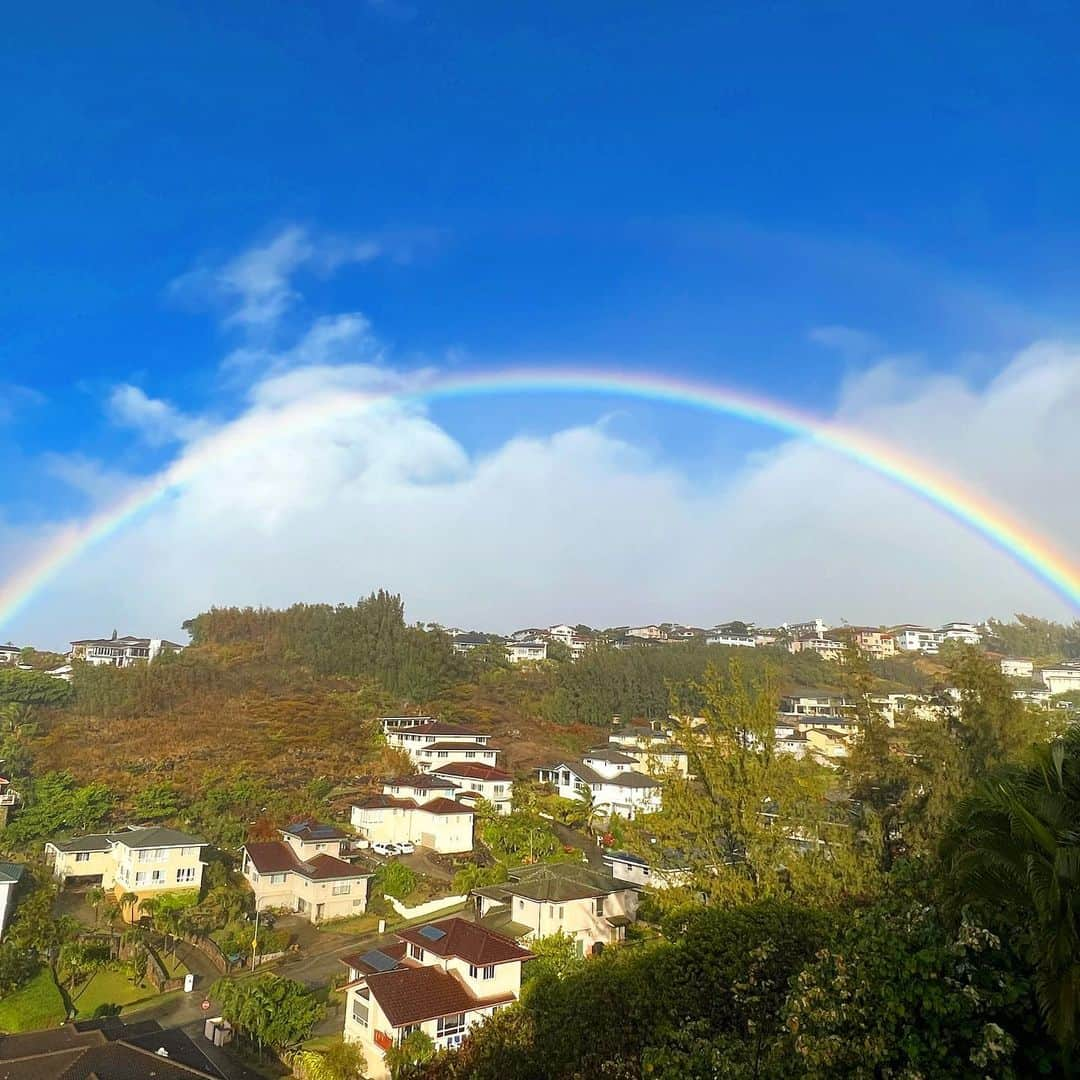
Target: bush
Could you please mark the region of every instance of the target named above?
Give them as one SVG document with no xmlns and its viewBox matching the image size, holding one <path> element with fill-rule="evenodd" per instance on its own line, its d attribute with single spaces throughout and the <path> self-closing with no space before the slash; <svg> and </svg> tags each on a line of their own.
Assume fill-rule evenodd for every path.
<svg viewBox="0 0 1080 1080">
<path fill-rule="evenodd" d="M 377 872 L 374 879 L 375 883 L 381 890 L 383 895 L 394 899 L 403 900 L 416 889 L 418 880 L 417 875 L 410 868 L 399 862 L 392 861 L 383 864 Z"/>
</svg>

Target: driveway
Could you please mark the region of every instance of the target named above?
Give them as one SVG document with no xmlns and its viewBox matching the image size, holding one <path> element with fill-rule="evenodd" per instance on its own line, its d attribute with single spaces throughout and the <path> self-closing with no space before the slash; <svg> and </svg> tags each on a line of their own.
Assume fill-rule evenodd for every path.
<svg viewBox="0 0 1080 1080">
<path fill-rule="evenodd" d="M 608 868 L 604 864 L 602 850 L 596 843 L 594 838 L 581 831 L 576 830 L 553 820 L 549 822 L 555 834 L 564 845 L 573 847 L 584 852 L 588 864 L 594 869 L 604 871 Z"/>
<path fill-rule="evenodd" d="M 452 881 L 452 875 L 431 857 L 433 853 L 430 848 L 418 846 L 412 854 L 396 856 L 396 860 L 402 863 L 417 873 L 445 883 Z"/>
</svg>

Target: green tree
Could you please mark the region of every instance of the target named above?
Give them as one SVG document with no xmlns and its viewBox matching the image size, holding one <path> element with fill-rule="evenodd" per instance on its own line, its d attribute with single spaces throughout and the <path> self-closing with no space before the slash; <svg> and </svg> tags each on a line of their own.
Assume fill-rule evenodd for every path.
<svg viewBox="0 0 1080 1080">
<path fill-rule="evenodd" d="M 417 877 L 414 871 L 404 864 L 397 861 L 387 861 L 380 866 L 376 873 L 374 881 L 385 896 L 403 900 L 416 889 Z"/>
<path fill-rule="evenodd" d="M 158 821 L 176 817 L 184 806 L 183 794 L 175 785 L 167 781 L 159 781 L 149 785 L 138 793 L 132 801 L 132 812 L 139 821 Z"/>
<path fill-rule="evenodd" d="M 12 843 L 23 846 L 72 831 L 79 832 L 88 830 L 101 823 L 108 815 L 113 804 L 113 795 L 105 785 L 97 782 L 79 787 L 69 772 L 49 772 L 29 784 L 23 791 L 24 804 L 18 815 L 5 829 L 6 836 Z"/>
<path fill-rule="evenodd" d="M 523 982 L 538 978 L 548 978 L 563 979 L 579 970 L 586 961 L 574 938 L 561 932 L 529 942 L 529 948 L 534 957 L 526 963 L 523 975 Z"/>
<path fill-rule="evenodd" d="M 421 1075 L 422 1068 L 434 1055 L 435 1050 L 434 1043 L 430 1036 L 421 1030 L 414 1030 L 385 1052 L 384 1059 L 393 1080 L 412 1080 Z"/>
<path fill-rule="evenodd" d="M 1062 739 L 1036 748 L 1028 762 L 998 770 L 961 804 L 943 847 L 959 901 L 981 904 L 1023 940 L 1035 969 L 1039 1002 L 1049 1028 L 1071 1061 L 1075 1054 L 1080 1020 L 1080 762 L 1080 732 L 1073 729 Z"/>
<path fill-rule="evenodd" d="M 220 979 L 211 987 L 210 995 L 218 1004 L 222 1015 L 243 1036 L 256 1044 L 260 1054 L 266 1046 L 279 1053 L 293 1050 L 309 1037 L 314 1026 L 322 1017 L 324 1010 L 322 1003 L 299 982 L 267 973 L 240 980 Z"/>
</svg>

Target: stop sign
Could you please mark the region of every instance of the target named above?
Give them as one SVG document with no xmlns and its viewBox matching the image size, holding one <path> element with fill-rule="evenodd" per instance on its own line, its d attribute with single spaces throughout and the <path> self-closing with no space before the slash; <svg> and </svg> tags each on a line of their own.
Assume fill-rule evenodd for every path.
<svg viewBox="0 0 1080 1080">
<path fill-rule="evenodd" d="M 201 1003 L 201 1009 L 204 1011 L 208 1011 L 211 1006 L 209 999 L 203 999 Z"/>
</svg>

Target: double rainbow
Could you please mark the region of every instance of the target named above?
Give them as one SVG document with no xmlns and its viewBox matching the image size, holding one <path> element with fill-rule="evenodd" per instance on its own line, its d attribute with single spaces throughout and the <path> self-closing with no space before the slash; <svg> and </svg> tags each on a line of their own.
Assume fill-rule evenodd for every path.
<svg viewBox="0 0 1080 1080">
<path fill-rule="evenodd" d="M 440 377 L 415 390 L 379 392 L 334 391 L 274 410 L 254 412 L 186 449 L 178 460 L 107 509 L 60 532 L 31 560 L 0 585 L 0 627 L 9 622 L 55 577 L 90 548 L 109 537 L 227 455 L 248 451 L 290 433 L 315 428 L 329 420 L 358 416 L 378 400 L 425 402 L 450 399 L 527 393 L 609 395 L 670 404 L 735 417 L 815 442 L 871 469 L 945 512 L 1019 563 L 1080 611 L 1080 567 L 1047 539 L 988 498 L 940 470 L 859 429 L 822 418 L 771 399 L 710 384 L 661 376 L 620 372 L 554 369 L 516 369 Z"/>
</svg>

